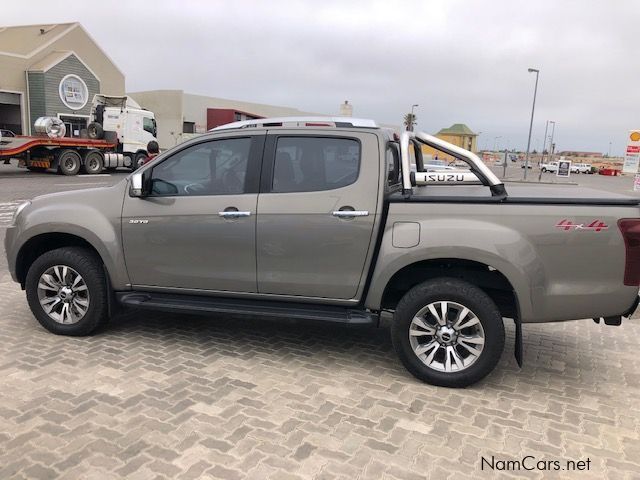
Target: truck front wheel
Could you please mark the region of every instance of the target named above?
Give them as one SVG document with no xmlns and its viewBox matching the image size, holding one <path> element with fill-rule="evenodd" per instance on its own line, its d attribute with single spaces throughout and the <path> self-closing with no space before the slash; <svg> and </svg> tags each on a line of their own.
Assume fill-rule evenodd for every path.
<svg viewBox="0 0 640 480">
<path fill-rule="evenodd" d="M 450 387 L 465 387 L 476 383 L 492 371 L 498 363 L 504 347 L 505 337 L 504 326 L 500 312 L 490 297 L 476 286 L 454 278 L 440 278 L 427 281 L 418 285 L 405 294 L 397 306 L 391 330 L 393 345 L 403 364 L 416 378 L 434 385 Z"/>
<path fill-rule="evenodd" d="M 27 300 L 32 312 L 41 325 L 54 334 L 76 336 L 88 335 L 108 321 L 108 290 L 102 263 L 95 253 L 87 249 L 78 247 L 65 247 L 46 252 L 34 261 L 28 271 L 25 284 Z"/>
</svg>

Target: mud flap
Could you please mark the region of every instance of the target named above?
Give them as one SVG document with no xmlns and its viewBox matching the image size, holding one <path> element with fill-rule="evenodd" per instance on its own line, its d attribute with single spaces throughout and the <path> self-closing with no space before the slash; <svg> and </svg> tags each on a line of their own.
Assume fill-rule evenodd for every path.
<svg viewBox="0 0 640 480">
<path fill-rule="evenodd" d="M 522 328 L 522 324 L 519 318 L 514 318 L 515 328 L 515 347 L 514 351 L 515 357 L 519 367 L 522 368 L 523 362 L 523 351 Z"/>
</svg>

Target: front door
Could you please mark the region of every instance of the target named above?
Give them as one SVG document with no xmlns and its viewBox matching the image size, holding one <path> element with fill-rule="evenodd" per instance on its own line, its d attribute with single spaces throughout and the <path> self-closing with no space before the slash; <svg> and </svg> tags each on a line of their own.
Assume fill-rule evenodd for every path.
<svg viewBox="0 0 640 480">
<path fill-rule="evenodd" d="M 377 136 L 366 133 L 333 133 L 325 135 L 319 132 L 312 136 L 303 136 L 298 132 L 283 132 L 268 134 L 265 163 L 258 205 L 257 238 L 258 289 L 260 293 L 339 299 L 351 299 L 356 296 L 360 283 L 364 280 L 366 259 L 371 244 L 379 191 L 379 154 Z"/>
<path fill-rule="evenodd" d="M 199 290 L 238 292 L 256 292 L 255 230 L 258 182 L 264 135 L 228 134 L 225 138 L 211 139 L 189 144 L 163 159 L 150 172 L 152 191 L 147 198 L 126 197 L 123 211 L 122 224 L 125 259 L 132 285 Z"/>
</svg>

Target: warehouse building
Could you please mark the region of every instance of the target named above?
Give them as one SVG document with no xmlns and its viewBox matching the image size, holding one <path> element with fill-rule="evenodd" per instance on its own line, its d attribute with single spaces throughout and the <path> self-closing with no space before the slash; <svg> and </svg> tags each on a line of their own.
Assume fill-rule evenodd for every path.
<svg viewBox="0 0 640 480">
<path fill-rule="evenodd" d="M 191 94 L 186 93 L 181 90 L 152 90 L 154 91 L 133 92 L 127 93 L 143 108 L 153 111 L 158 125 L 158 141 L 162 149 L 170 148 L 194 136 L 205 132 L 220 125 L 232 122 L 257 118 L 308 115 L 324 115 L 299 110 L 294 108 L 239 101 Z"/>
<path fill-rule="evenodd" d="M 79 136 L 81 129 L 86 127 L 93 96 L 97 93 L 112 95 L 125 95 L 125 76 L 78 22 L 58 24 L 0 27 L 0 128 L 10 130 L 17 134 L 31 134 L 35 120 L 41 116 L 52 116 L 60 118 L 66 123 L 68 136 Z"/>
</svg>

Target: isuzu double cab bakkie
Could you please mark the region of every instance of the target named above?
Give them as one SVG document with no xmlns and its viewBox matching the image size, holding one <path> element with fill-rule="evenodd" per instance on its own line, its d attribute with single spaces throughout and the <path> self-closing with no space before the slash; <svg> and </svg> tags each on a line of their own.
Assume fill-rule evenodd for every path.
<svg viewBox="0 0 640 480">
<path fill-rule="evenodd" d="M 201 313 L 232 312 L 268 317 L 376 325 L 382 312 L 392 312 L 392 341 L 403 364 L 416 377 L 432 384 L 456 387 L 472 385 L 494 369 L 505 344 L 504 318 L 516 322 L 516 358 L 522 362 L 522 324 L 592 318 L 616 325 L 637 306 L 640 280 L 640 218 L 639 199 L 592 190 L 522 185 L 506 186 L 472 153 L 423 133 L 405 132 L 398 136 L 368 120 L 323 117 L 262 119 L 228 124 L 166 151 L 113 187 L 67 192 L 35 198 L 18 209 L 5 241 L 11 275 L 25 290 L 32 313 L 46 329 L 60 335 L 88 335 L 104 325 L 118 306 Z M 468 169 L 450 177 L 438 178 L 425 171 L 421 152 L 424 144 L 469 165 Z"/>
</svg>

